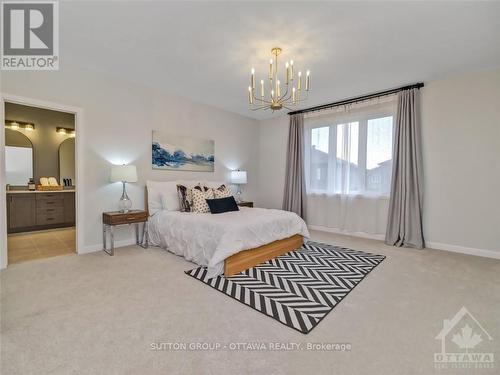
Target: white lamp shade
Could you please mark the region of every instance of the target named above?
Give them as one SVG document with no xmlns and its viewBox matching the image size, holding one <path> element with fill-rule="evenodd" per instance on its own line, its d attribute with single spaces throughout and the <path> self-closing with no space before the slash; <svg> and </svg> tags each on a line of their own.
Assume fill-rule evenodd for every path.
<svg viewBox="0 0 500 375">
<path fill-rule="evenodd" d="M 112 182 L 137 182 L 138 179 L 137 174 L 137 168 L 133 165 L 114 165 L 111 167 L 110 180 Z"/>
<path fill-rule="evenodd" d="M 231 171 L 231 177 L 230 175 L 231 181 L 231 183 L 236 184 L 246 184 L 247 182 L 247 173 L 246 171 L 242 171 L 239 170 L 235 171 Z"/>
</svg>

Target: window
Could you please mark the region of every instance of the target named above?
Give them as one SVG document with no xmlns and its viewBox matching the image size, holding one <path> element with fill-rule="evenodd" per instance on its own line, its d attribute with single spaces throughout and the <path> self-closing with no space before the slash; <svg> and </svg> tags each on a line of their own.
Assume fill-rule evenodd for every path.
<svg viewBox="0 0 500 375">
<path fill-rule="evenodd" d="M 390 186 L 392 167 L 392 141 L 393 119 L 392 115 L 383 118 L 369 119 L 367 122 L 367 132 L 366 153 L 367 157 L 366 166 L 366 191 L 373 192 L 380 192 L 389 196 L 390 190 Z"/>
<path fill-rule="evenodd" d="M 311 174 L 310 185 L 313 190 L 326 190 L 328 185 L 328 174 L 329 134 L 329 127 L 322 127 L 320 128 L 315 128 L 311 129 L 311 158 L 310 156 L 311 163 L 310 165 L 311 171 L 316 171 Z"/>
<path fill-rule="evenodd" d="M 392 169 L 393 117 L 392 108 L 386 105 L 386 109 L 378 107 L 374 110 L 365 110 L 347 114 L 343 112 L 326 119 L 307 122 L 305 155 L 307 191 L 334 194 L 352 194 L 389 196 L 390 192 L 390 185 Z"/>
</svg>

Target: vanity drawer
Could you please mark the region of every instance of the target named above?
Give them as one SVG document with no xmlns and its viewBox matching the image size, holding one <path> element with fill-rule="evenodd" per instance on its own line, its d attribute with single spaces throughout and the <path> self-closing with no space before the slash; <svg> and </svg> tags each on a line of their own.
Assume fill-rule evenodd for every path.
<svg viewBox="0 0 500 375">
<path fill-rule="evenodd" d="M 38 208 L 36 210 L 37 215 L 47 215 L 51 216 L 56 215 L 64 215 L 64 207 L 52 206 L 54 207 L 50 207 Z"/>
<path fill-rule="evenodd" d="M 58 200 L 64 200 L 64 196 L 62 194 L 64 193 L 36 193 L 36 200 L 39 201 L 43 201 L 47 200 L 51 201 Z"/>
<path fill-rule="evenodd" d="M 36 206 L 37 210 L 58 207 L 64 207 L 64 199 L 42 199 L 36 201 Z"/>
<path fill-rule="evenodd" d="M 39 225 L 56 224 L 65 222 L 64 221 L 64 214 L 61 210 L 61 212 L 45 213 L 37 213 L 36 220 L 36 224 Z"/>
</svg>

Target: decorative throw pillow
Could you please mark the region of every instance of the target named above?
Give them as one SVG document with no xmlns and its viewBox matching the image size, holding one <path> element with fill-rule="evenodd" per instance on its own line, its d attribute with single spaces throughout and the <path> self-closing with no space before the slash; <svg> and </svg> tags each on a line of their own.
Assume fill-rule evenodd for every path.
<svg viewBox="0 0 500 375">
<path fill-rule="evenodd" d="M 192 186 L 188 186 L 184 184 L 177 184 L 177 190 L 180 209 L 181 212 L 191 212 L 192 210 L 193 199 L 192 196 L 192 188 L 196 189 L 200 191 L 207 191 L 208 188 L 199 184 L 193 187 Z"/>
<path fill-rule="evenodd" d="M 237 204 L 233 196 L 228 197 L 216 199 L 210 199 L 206 200 L 207 203 L 209 207 L 212 214 L 216 214 L 233 211 L 239 211 L 238 205 Z"/>
<path fill-rule="evenodd" d="M 229 197 L 233 195 L 231 191 L 225 184 L 213 189 L 214 191 L 214 196 L 216 199 L 221 198 L 225 198 Z"/>
<path fill-rule="evenodd" d="M 191 188 L 188 187 L 184 185 L 178 184 L 177 185 L 177 190 L 179 202 L 180 210 L 182 212 L 191 212 L 192 198 Z"/>
<path fill-rule="evenodd" d="M 208 199 L 214 199 L 214 194 L 213 189 L 205 187 L 204 188 L 197 186 L 191 189 L 193 199 L 191 209 L 192 212 L 202 213 L 206 213 L 210 212 L 209 206 L 206 201 Z"/>
</svg>

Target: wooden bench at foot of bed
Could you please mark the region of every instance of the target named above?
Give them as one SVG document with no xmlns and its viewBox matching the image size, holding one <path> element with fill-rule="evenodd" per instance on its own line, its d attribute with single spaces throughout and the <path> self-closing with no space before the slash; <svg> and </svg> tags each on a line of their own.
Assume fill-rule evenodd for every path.
<svg viewBox="0 0 500 375">
<path fill-rule="evenodd" d="M 265 245 L 252 249 L 242 251 L 225 259 L 224 272 L 224 276 L 230 276 L 252 267 L 283 254 L 301 247 L 303 243 L 303 237 L 297 234 L 284 239 L 275 241 Z"/>
</svg>

